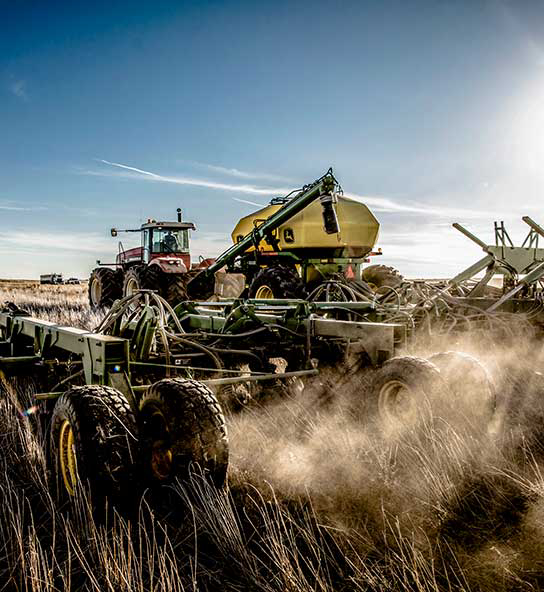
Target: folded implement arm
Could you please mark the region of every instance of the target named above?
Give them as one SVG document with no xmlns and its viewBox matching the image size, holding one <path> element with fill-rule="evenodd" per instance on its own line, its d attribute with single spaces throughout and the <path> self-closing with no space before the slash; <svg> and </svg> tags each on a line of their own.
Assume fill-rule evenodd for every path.
<svg viewBox="0 0 544 592">
<path fill-rule="evenodd" d="M 503 222 L 495 222 L 495 245 L 488 245 L 458 223 L 453 223 L 454 227 L 482 248 L 486 255 L 480 260 L 450 280 L 449 285 L 453 287 L 458 286 L 485 270 L 485 275 L 465 294 L 469 298 L 479 298 L 483 296 L 487 287 L 494 275 L 503 275 L 503 295 L 495 302 L 491 303 L 487 310 L 491 312 L 496 310 L 527 288 L 537 289 L 536 283 L 544 277 L 544 249 L 539 247 L 539 238 L 544 236 L 544 229 L 529 217 L 525 216 L 521 219 L 531 228 L 521 246 L 515 246 L 506 230 Z"/>
</svg>

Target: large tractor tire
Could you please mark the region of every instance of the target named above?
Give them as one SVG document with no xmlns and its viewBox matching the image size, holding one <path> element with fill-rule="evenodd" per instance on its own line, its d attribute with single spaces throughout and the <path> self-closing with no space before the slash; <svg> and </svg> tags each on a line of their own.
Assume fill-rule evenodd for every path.
<svg viewBox="0 0 544 592">
<path fill-rule="evenodd" d="M 259 299 L 294 299 L 305 298 L 307 294 L 303 281 L 293 267 L 282 265 L 274 265 L 274 266 L 262 268 L 255 276 L 249 288 L 249 297 Z"/>
<path fill-rule="evenodd" d="M 477 429 L 488 425 L 494 413 L 496 406 L 496 389 L 489 374 L 482 364 L 475 358 L 465 353 L 453 351 L 448 351 L 435 354 L 427 359 L 438 367 L 452 394 L 452 402 L 451 409 L 459 415 L 461 420 L 468 423 Z"/>
<path fill-rule="evenodd" d="M 225 421 L 219 404 L 215 396 L 209 388 L 196 380 L 174 378 L 161 380 L 152 385 L 147 391 L 140 402 L 140 428 L 144 470 L 151 483 L 160 484 L 169 484 L 177 478 L 184 480 L 190 476 L 192 466 L 200 469 L 216 486 L 221 487 L 226 479 L 228 463 L 228 442 Z"/>
<path fill-rule="evenodd" d="M 415 427 L 418 423 L 431 419 L 434 410 L 438 409 L 450 399 L 447 385 L 436 366 L 425 359 L 409 356 L 393 358 L 385 362 L 373 375 L 369 389 L 364 401 L 365 418 L 369 419 L 381 429 L 386 430 Z"/>
<path fill-rule="evenodd" d="M 372 290 L 378 291 L 384 288 L 398 288 L 402 282 L 404 278 L 397 270 L 392 267 L 383 265 L 372 265 L 363 269 L 362 274 L 362 278 Z"/>
<path fill-rule="evenodd" d="M 102 307 L 110 307 L 114 301 L 122 297 L 123 289 L 118 272 L 108 268 L 96 268 L 91 274 L 88 287 L 89 301 L 91 308 L 96 309 Z"/>
<path fill-rule="evenodd" d="M 186 286 L 188 274 L 168 274 L 163 272 L 158 265 L 152 265 L 139 270 L 140 289 L 148 289 L 157 291 L 171 306 L 175 306 L 181 302 L 187 300 L 187 291 Z"/>
<path fill-rule="evenodd" d="M 80 486 L 88 481 L 91 489 L 93 500 L 107 497 L 120 500 L 134 489 L 134 464 L 137 458 L 138 430 L 136 419 L 125 396 L 114 388 L 104 386 L 91 385 L 71 388 L 57 400 L 52 414 L 50 436 L 50 453 L 59 499 L 66 500 L 75 496 Z"/>
<path fill-rule="evenodd" d="M 123 297 L 132 296 L 142 289 L 146 289 L 148 284 L 146 276 L 146 270 L 144 267 L 136 266 L 128 270 L 125 274 L 123 285 Z"/>
<path fill-rule="evenodd" d="M 186 278 L 184 274 L 163 274 L 163 279 L 162 292 L 163 296 L 171 306 L 175 306 L 181 302 L 187 300 Z"/>
</svg>

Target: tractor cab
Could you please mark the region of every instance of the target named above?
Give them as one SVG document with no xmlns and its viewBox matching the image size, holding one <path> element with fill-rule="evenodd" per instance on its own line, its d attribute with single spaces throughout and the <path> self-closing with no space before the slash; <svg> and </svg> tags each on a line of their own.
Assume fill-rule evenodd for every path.
<svg viewBox="0 0 544 592">
<path fill-rule="evenodd" d="M 171 263 L 181 263 L 177 260 L 182 260 L 186 270 L 191 268 L 189 241 L 189 230 L 195 230 L 195 225 L 191 222 L 184 222 L 181 218 L 181 210 L 178 208 L 178 218 L 177 222 L 169 221 L 157 221 L 149 218 L 139 229 L 129 229 L 121 230 L 114 228 L 110 229 L 112 236 L 117 236 L 119 232 L 141 232 L 141 246 L 125 250 L 120 242 L 119 247 L 119 252 L 116 259 L 116 265 L 150 264 L 154 263 L 162 266 L 163 262 L 169 269 Z"/>
<path fill-rule="evenodd" d="M 177 221 L 160 221 L 149 219 L 138 228 L 130 229 L 111 228 L 111 235 L 116 238 L 120 232 L 140 234 L 140 246 L 126 249 L 120 241 L 119 248 L 114 264 L 97 262 L 99 266 L 92 271 L 89 281 L 89 299 L 92 307 L 111 306 L 115 300 L 133 295 L 140 290 L 152 290 L 157 292 L 170 303 L 176 304 L 186 299 L 186 274 L 192 269 L 189 244 L 189 230 L 195 230 L 195 225 L 191 222 L 182 222 L 181 209 L 177 209 Z M 203 259 L 199 266 L 210 265 L 209 260 Z"/>
<path fill-rule="evenodd" d="M 150 220 L 148 223 L 142 225 L 141 229 L 142 233 L 142 258 L 144 263 L 148 263 L 153 259 L 160 257 L 178 257 L 189 256 L 189 230 L 195 230 L 194 224 L 186 222 L 158 222 Z"/>
</svg>

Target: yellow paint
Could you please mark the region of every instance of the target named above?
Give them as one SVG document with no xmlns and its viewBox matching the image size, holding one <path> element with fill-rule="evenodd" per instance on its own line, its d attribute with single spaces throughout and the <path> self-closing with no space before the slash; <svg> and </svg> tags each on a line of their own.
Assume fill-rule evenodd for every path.
<svg viewBox="0 0 544 592">
<path fill-rule="evenodd" d="M 78 481 L 76 457 L 74 447 L 74 436 L 72 428 L 68 420 L 64 420 L 60 430 L 58 447 L 61 472 L 65 488 L 69 495 L 75 495 L 75 489 Z"/>
<path fill-rule="evenodd" d="M 298 251 L 312 249 L 319 249 L 321 257 L 362 257 L 372 250 L 378 239 L 379 223 L 366 205 L 343 196 L 338 196 L 336 207 L 340 228 L 340 233 L 327 235 L 323 228 L 322 207 L 318 200 L 312 203 L 283 225 L 276 232 L 280 250 Z M 241 219 L 233 230 L 232 236 L 233 242 L 237 242 L 239 236 L 246 236 L 257 225 L 268 218 L 282 207 L 281 205 L 269 205 Z M 258 247 L 263 250 L 272 250 L 272 247 L 262 242 Z M 285 241 L 286 231 L 294 237 L 294 242 Z"/>
<path fill-rule="evenodd" d="M 255 295 L 255 299 L 272 299 L 274 298 L 273 289 L 266 285 L 261 285 L 257 290 Z"/>
</svg>

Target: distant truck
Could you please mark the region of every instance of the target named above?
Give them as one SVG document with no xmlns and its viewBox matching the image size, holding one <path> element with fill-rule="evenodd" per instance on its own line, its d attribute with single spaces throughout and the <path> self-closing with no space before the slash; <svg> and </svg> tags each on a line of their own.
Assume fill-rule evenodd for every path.
<svg viewBox="0 0 544 592">
<path fill-rule="evenodd" d="M 81 283 L 81 282 L 78 278 L 72 277 L 70 277 L 63 283 L 68 284 L 72 284 L 77 285 Z"/>
<path fill-rule="evenodd" d="M 63 279 L 62 274 L 52 273 L 54 274 L 44 274 L 40 275 L 40 284 L 45 285 L 56 285 L 63 284 Z"/>
</svg>

